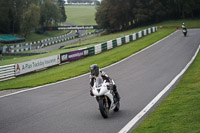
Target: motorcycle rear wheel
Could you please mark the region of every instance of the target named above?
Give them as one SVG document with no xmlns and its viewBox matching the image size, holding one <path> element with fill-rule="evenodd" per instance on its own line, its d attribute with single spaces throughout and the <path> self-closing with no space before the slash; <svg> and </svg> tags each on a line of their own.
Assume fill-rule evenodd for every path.
<svg viewBox="0 0 200 133">
<path fill-rule="evenodd" d="M 99 102 L 99 106 L 100 112 L 103 117 L 104 118 L 108 118 L 109 112 L 109 110 L 106 106 L 106 104 L 105 99 L 100 99 Z"/>
</svg>

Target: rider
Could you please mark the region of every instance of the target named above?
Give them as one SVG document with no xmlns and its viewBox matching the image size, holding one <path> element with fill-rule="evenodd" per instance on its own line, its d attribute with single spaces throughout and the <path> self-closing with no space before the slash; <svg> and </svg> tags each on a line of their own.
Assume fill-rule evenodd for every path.
<svg viewBox="0 0 200 133">
<path fill-rule="evenodd" d="M 186 29 L 185 25 L 186 24 L 182 23 L 182 29 Z"/>
<path fill-rule="evenodd" d="M 114 92 L 118 102 L 120 99 L 119 92 L 118 94 L 117 88 L 114 82 L 104 71 L 100 71 L 98 65 L 96 64 L 94 64 L 90 66 L 90 73 L 91 71 L 90 80 L 90 95 L 93 96 L 94 96 L 92 92 L 92 88 L 96 79 L 96 77 L 100 76 L 104 79 L 102 80 L 105 80 L 110 83 L 111 87 L 112 85 L 113 92 Z"/>
</svg>

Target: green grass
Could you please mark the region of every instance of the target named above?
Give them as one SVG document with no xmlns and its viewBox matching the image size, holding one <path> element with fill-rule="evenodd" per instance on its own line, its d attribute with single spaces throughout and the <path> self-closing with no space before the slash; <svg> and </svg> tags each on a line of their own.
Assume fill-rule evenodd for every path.
<svg viewBox="0 0 200 133">
<path fill-rule="evenodd" d="M 67 16 L 67 22 L 75 25 L 97 25 L 95 19 L 95 15 L 96 11 L 95 6 L 66 6 L 65 8 Z"/>
<path fill-rule="evenodd" d="M 181 27 L 182 23 L 184 22 L 186 27 L 189 28 L 199 28 L 200 26 L 200 19 L 192 19 L 190 20 L 171 20 L 162 22 L 157 24 L 159 26 L 170 26 L 177 27 Z"/>
<path fill-rule="evenodd" d="M 17 58 L 21 58 L 21 56 L 6 56 L 2 56 L 2 58 L 3 60 L 1 61 L 6 60 L 13 59 L 13 57 L 16 59 Z"/>
<path fill-rule="evenodd" d="M 153 113 L 149 115 L 147 119 L 142 122 L 142 124 L 131 133 L 200 133 L 200 68 L 199 70 L 200 62 L 200 52 L 197 57 L 193 63 L 184 75 L 177 86 L 176 87 L 169 95 L 159 106 Z"/>
<path fill-rule="evenodd" d="M 47 31 L 43 34 L 32 33 L 26 37 L 26 42 L 30 42 L 37 41 L 44 39 L 45 39 L 57 36 L 63 35 L 69 32 L 68 30 L 65 30 L 61 31 Z"/>
<path fill-rule="evenodd" d="M 66 79 L 82 74 L 89 72 L 89 67 L 90 65 L 95 63 L 99 64 L 100 68 L 114 63 L 126 57 L 131 55 L 136 52 L 150 45 L 163 38 L 169 34 L 175 31 L 174 29 L 162 29 L 154 33 L 136 41 L 130 43 L 113 49 L 95 56 L 88 57 L 84 59 L 73 62 L 60 66 L 59 66 L 52 68 L 39 72 L 31 74 L 29 74 L 25 76 L 18 77 L 18 78 L 7 81 L 1 82 L 0 86 L 0 90 L 8 89 L 21 88 L 27 88 L 54 82 L 61 80 Z M 108 55 L 110 60 L 106 60 L 104 59 L 108 57 Z"/>
</svg>

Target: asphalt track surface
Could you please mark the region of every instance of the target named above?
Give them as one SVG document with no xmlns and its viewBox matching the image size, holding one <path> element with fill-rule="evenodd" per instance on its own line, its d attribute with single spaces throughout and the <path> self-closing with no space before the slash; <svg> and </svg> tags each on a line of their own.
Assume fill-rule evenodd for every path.
<svg viewBox="0 0 200 133">
<path fill-rule="evenodd" d="M 46 86 L 33 90 L 5 97 L 0 98 L 0 132 L 3 133 L 115 133 L 119 131 L 135 116 L 161 91 L 165 88 L 174 77 L 179 74 L 186 65 L 191 59 L 195 53 L 200 43 L 200 29 L 196 30 L 188 30 L 188 36 L 184 37 L 180 30 L 176 32 L 167 38 L 140 53 L 133 56 L 117 64 L 107 68 L 103 69 L 106 73 L 114 79 L 118 87 L 119 92 L 121 96 L 121 107 L 118 113 L 111 112 L 109 119 L 103 119 L 98 109 L 98 105 L 94 98 L 89 95 L 89 75 L 84 75 L 74 79 L 69 80 L 59 83 Z"/>
</svg>

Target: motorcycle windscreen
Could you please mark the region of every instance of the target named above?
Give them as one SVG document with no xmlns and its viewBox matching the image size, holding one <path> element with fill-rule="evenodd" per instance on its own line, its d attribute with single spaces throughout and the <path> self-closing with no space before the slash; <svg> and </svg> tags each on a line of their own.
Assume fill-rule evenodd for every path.
<svg viewBox="0 0 200 133">
<path fill-rule="evenodd" d="M 96 86 L 94 87 L 98 88 L 102 86 L 103 82 L 103 78 L 101 77 L 97 77 L 96 80 Z"/>
</svg>

